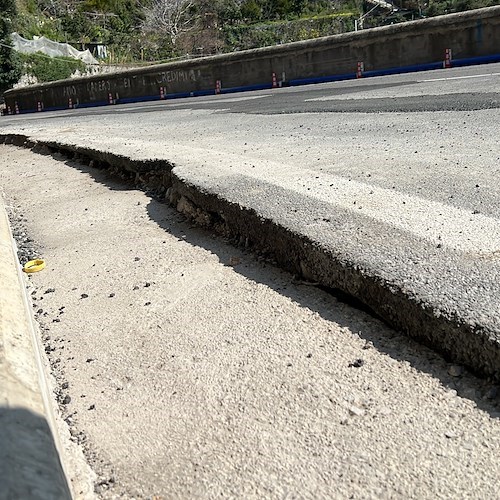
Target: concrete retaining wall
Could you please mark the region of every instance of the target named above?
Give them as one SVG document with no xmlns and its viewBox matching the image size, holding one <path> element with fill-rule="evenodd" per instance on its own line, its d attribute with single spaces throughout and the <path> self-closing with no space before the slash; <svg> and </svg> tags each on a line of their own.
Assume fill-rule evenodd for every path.
<svg viewBox="0 0 500 500">
<path fill-rule="evenodd" d="M 442 67 L 446 49 L 452 49 L 453 61 L 471 58 L 500 58 L 500 5 L 456 14 L 289 44 L 155 66 L 107 76 L 99 75 L 92 77 L 67 80 L 9 91 L 4 95 L 10 113 L 92 106 L 186 96 L 215 94 L 217 80 L 221 82 L 222 92 L 271 88 L 273 72 L 280 84 L 290 85 L 356 77 L 357 63 L 363 61 L 365 75 Z"/>
</svg>

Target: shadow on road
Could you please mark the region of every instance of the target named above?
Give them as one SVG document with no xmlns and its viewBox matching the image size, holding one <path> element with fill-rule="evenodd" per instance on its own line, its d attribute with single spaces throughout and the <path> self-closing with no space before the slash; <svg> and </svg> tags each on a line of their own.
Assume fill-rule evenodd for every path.
<svg viewBox="0 0 500 500">
<path fill-rule="evenodd" d="M 209 251 L 218 256 L 221 263 L 233 267 L 234 271 L 259 284 L 263 284 L 303 306 L 317 312 L 323 319 L 348 328 L 377 349 L 400 362 L 407 362 L 413 367 L 438 379 L 441 383 L 461 396 L 475 402 L 478 407 L 496 418 L 500 418 L 500 393 L 488 380 L 476 377 L 459 367 L 457 377 L 453 370 L 458 369 L 446 361 L 441 355 L 409 338 L 403 333 L 385 327 L 385 335 L 380 335 L 380 328 L 370 329 L 364 319 L 369 313 L 361 306 L 344 295 L 334 295 L 314 286 L 297 284 L 289 273 L 281 271 L 290 280 L 287 287 L 269 278 L 269 268 L 273 266 L 256 255 L 254 263 L 247 266 L 231 265 L 232 258 L 252 253 L 244 249 L 232 245 L 227 241 L 223 245 L 221 236 L 216 236 L 210 231 L 195 226 L 168 204 L 152 199 L 147 208 L 149 217 L 163 229 L 178 238 Z M 90 167 L 67 159 L 66 164 L 83 172 L 113 190 L 132 190 L 138 188 L 111 175 L 106 171 Z M 354 319 L 350 307 L 358 308 L 358 320 Z M 325 300 L 318 300 L 322 293 Z M 327 302 L 328 307 L 318 306 Z M 380 321 L 372 317 L 371 321 Z M 55 157 L 61 161 L 60 156 Z"/>
<path fill-rule="evenodd" d="M 465 372 L 458 377 L 450 375 L 450 364 L 437 353 L 411 339 L 402 333 L 386 327 L 385 334 L 380 336 L 380 328 L 370 329 L 364 319 L 368 314 L 364 309 L 344 295 L 333 295 L 315 286 L 297 284 L 289 273 L 282 271 L 284 276 L 289 277 L 289 287 L 270 279 L 268 270 L 272 265 L 257 257 L 255 263 L 247 266 L 231 265 L 232 258 L 250 253 L 244 249 L 233 246 L 228 242 L 221 246 L 221 238 L 208 231 L 193 225 L 171 207 L 152 199 L 148 206 L 149 217 L 166 231 L 178 238 L 216 254 L 222 263 L 232 267 L 234 271 L 255 282 L 265 285 L 305 307 L 316 312 L 324 319 L 348 328 L 377 349 L 398 361 L 406 361 L 417 370 L 427 373 L 440 380 L 443 385 L 457 392 L 461 396 L 474 401 L 478 407 L 498 417 L 497 401 L 486 398 L 492 386 L 489 382 Z M 348 309 L 352 307 L 358 308 L 357 321 Z M 320 295 L 326 296 L 326 300 L 317 300 Z M 323 303 L 328 303 L 326 307 L 317 307 Z M 371 321 L 380 321 L 371 316 Z"/>
<path fill-rule="evenodd" d="M 41 500 L 56 499 L 60 500 L 72 498 L 55 446 L 52 433 L 45 418 L 22 408 L 12 408 L 0 407 L 0 499 L 37 499 Z"/>
</svg>

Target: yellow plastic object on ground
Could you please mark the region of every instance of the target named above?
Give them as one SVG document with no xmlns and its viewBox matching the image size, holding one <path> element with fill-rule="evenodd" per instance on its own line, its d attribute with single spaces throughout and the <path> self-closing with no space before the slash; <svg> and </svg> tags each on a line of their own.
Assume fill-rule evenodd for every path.
<svg viewBox="0 0 500 500">
<path fill-rule="evenodd" d="M 24 265 L 23 270 L 24 272 L 28 273 L 32 273 L 37 272 L 45 268 L 46 265 L 44 260 L 42 259 L 37 259 L 28 262 Z"/>
</svg>

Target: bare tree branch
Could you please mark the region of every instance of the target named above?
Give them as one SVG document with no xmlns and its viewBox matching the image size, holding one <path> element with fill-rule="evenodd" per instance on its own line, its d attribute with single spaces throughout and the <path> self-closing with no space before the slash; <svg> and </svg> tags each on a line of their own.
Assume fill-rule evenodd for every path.
<svg viewBox="0 0 500 500">
<path fill-rule="evenodd" d="M 155 31 L 167 35 L 170 39 L 174 46 L 176 41 L 181 34 L 188 31 L 193 27 L 194 17 L 191 12 L 195 2 L 194 0 L 152 0 L 151 4 L 144 9 L 145 19 L 142 25 L 143 30 L 147 32 Z"/>
</svg>

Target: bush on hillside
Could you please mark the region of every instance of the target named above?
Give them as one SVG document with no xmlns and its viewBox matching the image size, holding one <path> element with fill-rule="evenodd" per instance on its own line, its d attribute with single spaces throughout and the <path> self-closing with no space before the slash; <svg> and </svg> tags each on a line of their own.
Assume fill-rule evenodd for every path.
<svg viewBox="0 0 500 500">
<path fill-rule="evenodd" d="M 23 73 L 35 79 L 40 83 L 49 82 L 68 78 L 76 71 L 84 72 L 86 67 L 83 62 L 72 58 L 64 57 L 50 57 L 40 53 L 32 54 L 20 54 L 24 69 Z"/>
</svg>

